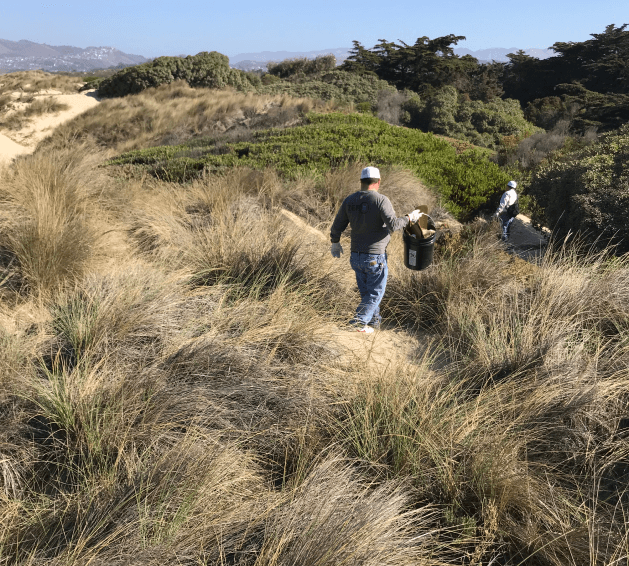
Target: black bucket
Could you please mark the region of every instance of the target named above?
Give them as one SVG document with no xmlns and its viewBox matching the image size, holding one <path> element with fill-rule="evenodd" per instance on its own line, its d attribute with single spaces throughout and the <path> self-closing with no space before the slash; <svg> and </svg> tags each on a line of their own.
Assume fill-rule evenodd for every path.
<svg viewBox="0 0 629 566">
<path fill-rule="evenodd" d="M 433 259 L 434 246 L 436 234 L 424 239 L 418 239 L 403 230 L 404 250 L 404 263 L 407 268 L 417 271 L 423 270 L 432 265 Z"/>
</svg>

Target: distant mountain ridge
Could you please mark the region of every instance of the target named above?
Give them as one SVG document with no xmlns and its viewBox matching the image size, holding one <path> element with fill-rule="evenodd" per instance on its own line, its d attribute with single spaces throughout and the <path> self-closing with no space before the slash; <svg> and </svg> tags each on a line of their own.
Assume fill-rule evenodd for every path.
<svg viewBox="0 0 629 566">
<path fill-rule="evenodd" d="M 127 54 L 113 47 L 92 47 L 82 48 L 70 46 L 53 46 L 25 40 L 13 41 L 0 39 L 0 72 L 41 69 L 47 71 L 90 71 L 103 68 L 141 64 L 151 60 L 139 55 Z M 342 47 L 311 51 L 266 51 L 254 53 L 243 53 L 230 57 L 230 66 L 246 70 L 266 69 L 267 62 L 301 57 L 314 58 L 321 55 L 333 54 L 340 65 L 349 55 L 352 48 Z M 502 62 L 508 61 L 507 54 L 518 52 L 518 47 L 510 48 L 492 48 L 474 51 L 464 48 L 455 48 L 454 52 L 459 55 L 471 55 L 481 62 L 497 61 Z M 554 56 L 554 51 L 547 49 L 529 48 L 522 51 L 541 60 Z"/>
<path fill-rule="evenodd" d="M 230 57 L 230 66 L 246 70 L 265 69 L 268 62 L 272 61 L 277 62 L 285 59 L 305 57 L 314 58 L 320 55 L 334 54 L 339 65 L 350 55 L 350 47 L 319 50 L 315 51 L 301 51 L 297 52 L 281 51 L 272 52 L 266 51 L 255 53 L 243 53 Z M 465 48 L 455 48 L 454 52 L 458 55 L 471 55 L 481 62 L 488 62 L 492 61 L 503 62 L 508 62 L 507 54 L 516 52 L 521 48 L 514 47 L 510 48 L 491 48 L 473 51 Z M 537 48 L 522 49 L 526 54 L 539 59 L 545 59 L 556 55 L 552 50 Z"/>
<path fill-rule="evenodd" d="M 0 71 L 5 72 L 40 69 L 47 71 L 88 71 L 116 66 L 125 66 L 138 64 L 150 60 L 142 56 L 127 54 L 112 47 L 92 47 L 82 48 L 70 46 L 52 46 L 45 44 L 41 44 L 26 40 L 13 41 L 0 39 Z"/>
</svg>

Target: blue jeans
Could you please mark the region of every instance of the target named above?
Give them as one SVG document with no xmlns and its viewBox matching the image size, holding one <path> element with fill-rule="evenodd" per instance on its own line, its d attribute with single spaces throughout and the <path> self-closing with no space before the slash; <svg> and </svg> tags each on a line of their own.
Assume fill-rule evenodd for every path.
<svg viewBox="0 0 629 566">
<path fill-rule="evenodd" d="M 351 322 L 355 324 L 379 326 L 381 319 L 379 306 L 385 292 L 388 274 L 387 258 L 386 254 L 377 255 L 357 252 L 352 252 L 350 256 L 350 264 L 355 272 L 357 284 L 361 297 L 361 301 Z"/>
<path fill-rule="evenodd" d="M 502 236 L 503 240 L 507 240 L 510 233 L 510 227 L 515 217 L 510 216 L 508 213 L 504 212 L 500 215 L 500 219 L 502 228 Z"/>
</svg>

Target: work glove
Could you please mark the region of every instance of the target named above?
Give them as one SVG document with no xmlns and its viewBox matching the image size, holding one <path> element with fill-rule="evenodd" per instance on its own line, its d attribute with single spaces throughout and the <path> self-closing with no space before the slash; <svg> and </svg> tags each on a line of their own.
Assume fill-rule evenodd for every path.
<svg viewBox="0 0 629 566">
<path fill-rule="evenodd" d="M 420 211 L 416 209 L 407 215 L 409 218 L 411 224 L 417 222 L 421 214 L 421 212 Z"/>
<path fill-rule="evenodd" d="M 341 254 L 343 254 L 343 249 L 339 241 L 336 243 L 332 243 L 330 251 L 331 251 L 332 256 L 336 258 L 340 258 Z"/>
</svg>

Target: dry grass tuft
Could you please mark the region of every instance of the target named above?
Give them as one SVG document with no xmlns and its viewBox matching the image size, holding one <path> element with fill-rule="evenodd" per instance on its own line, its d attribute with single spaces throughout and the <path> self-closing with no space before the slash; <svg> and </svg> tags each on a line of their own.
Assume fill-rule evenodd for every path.
<svg viewBox="0 0 629 566">
<path fill-rule="evenodd" d="M 53 89 L 65 93 L 74 93 L 78 91 L 82 83 L 75 76 L 53 73 L 38 70 L 36 71 L 22 71 L 0 75 L 0 94 L 17 91 L 25 93 L 36 93 L 40 91 Z"/>
<path fill-rule="evenodd" d="M 41 293 L 77 279 L 87 270 L 98 246 L 97 234 L 89 217 L 95 212 L 102 181 L 101 176 L 93 170 L 97 162 L 89 150 L 73 150 L 57 151 L 50 154 L 37 154 L 18 160 L 12 169 L 5 171 L 0 192 L 3 208 L 0 231 L 0 246 L 4 252 L 5 283 L 17 290 L 27 288 Z"/>
<path fill-rule="evenodd" d="M 290 502 L 277 510 L 265 524 L 265 537 L 255 564 L 313 564 L 330 565 L 344 563 L 369 565 L 433 564 L 429 544 L 434 533 L 431 523 L 432 517 L 429 510 L 408 511 L 408 501 L 402 490 L 386 484 L 374 490 L 360 483 L 348 463 L 331 459 L 319 464 L 298 488 L 290 496 Z"/>
</svg>

